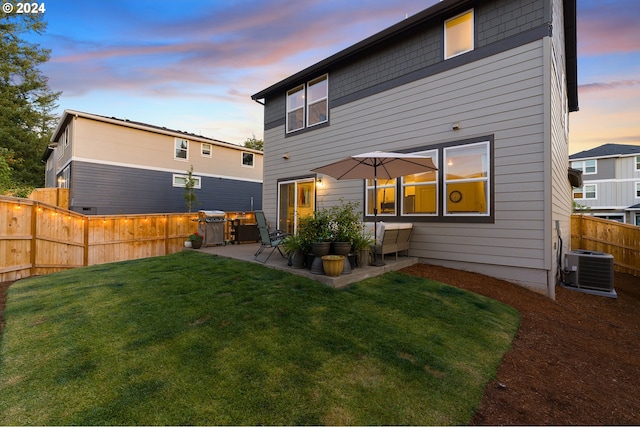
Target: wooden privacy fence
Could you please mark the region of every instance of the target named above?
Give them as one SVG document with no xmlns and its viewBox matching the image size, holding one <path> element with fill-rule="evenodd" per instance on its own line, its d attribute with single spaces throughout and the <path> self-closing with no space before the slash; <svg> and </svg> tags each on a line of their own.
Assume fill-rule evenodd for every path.
<svg viewBox="0 0 640 427">
<path fill-rule="evenodd" d="M 33 200 L 0 196 L 0 281 L 9 281 L 36 275 L 42 275 L 70 268 L 169 254 L 182 250 L 187 236 L 197 230 L 197 213 L 87 216 Z"/>
<path fill-rule="evenodd" d="M 571 224 L 571 246 L 573 250 L 579 249 L 608 253 L 614 256 L 614 270 L 636 276 L 640 275 L 640 227 L 586 215 L 572 215 Z"/>
<path fill-rule="evenodd" d="M 65 209 L 69 208 L 69 188 L 38 188 L 33 191 L 28 197 L 29 199 L 40 202 L 59 207 Z"/>
</svg>

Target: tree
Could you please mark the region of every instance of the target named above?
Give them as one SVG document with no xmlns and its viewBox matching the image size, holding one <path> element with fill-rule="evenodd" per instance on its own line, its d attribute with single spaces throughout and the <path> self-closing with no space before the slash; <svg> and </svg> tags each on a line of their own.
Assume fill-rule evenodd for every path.
<svg viewBox="0 0 640 427">
<path fill-rule="evenodd" d="M 183 194 L 188 212 L 191 213 L 192 209 L 199 204 L 197 196 L 195 193 L 195 187 L 196 181 L 193 177 L 193 164 L 187 172 L 187 176 L 185 182 L 185 190 Z"/>
<path fill-rule="evenodd" d="M 19 14 L 15 13 L 0 13 L 0 147 L 8 150 L 3 153 L 5 159 L 10 159 L 10 179 L 14 188 L 29 186 L 42 186 L 44 182 L 44 166 L 40 160 L 47 145 L 57 119 L 52 113 L 61 92 L 52 92 L 48 86 L 48 80 L 39 69 L 40 65 L 48 61 L 50 57 L 50 51 L 25 40 L 23 36 L 29 33 L 42 34 L 47 27 L 42 13 Z"/>
<path fill-rule="evenodd" d="M 255 134 L 254 135 L 253 133 L 252 138 L 248 138 L 244 143 L 244 147 L 247 148 L 263 151 L 263 144 L 264 146 L 263 140 L 256 139 Z"/>
</svg>

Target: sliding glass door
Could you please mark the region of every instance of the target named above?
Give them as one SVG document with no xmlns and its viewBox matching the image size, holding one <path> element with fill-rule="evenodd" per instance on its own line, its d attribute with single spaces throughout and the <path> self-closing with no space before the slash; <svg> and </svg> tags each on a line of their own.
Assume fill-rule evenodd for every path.
<svg viewBox="0 0 640 427">
<path fill-rule="evenodd" d="M 315 207 L 315 178 L 306 178 L 297 180 L 283 181 L 278 184 L 278 229 L 290 233 L 295 233 L 297 227 L 298 219 L 314 213 Z"/>
</svg>

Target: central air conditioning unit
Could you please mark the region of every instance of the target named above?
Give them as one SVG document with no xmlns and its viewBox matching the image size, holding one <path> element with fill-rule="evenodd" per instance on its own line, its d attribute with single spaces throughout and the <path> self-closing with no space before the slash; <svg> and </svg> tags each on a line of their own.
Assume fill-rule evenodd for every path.
<svg viewBox="0 0 640 427">
<path fill-rule="evenodd" d="M 600 252 L 581 250 L 574 250 L 565 255 L 564 275 L 565 279 L 562 285 L 582 292 L 614 298 L 618 298 L 614 288 L 614 264 L 612 255 Z"/>
</svg>

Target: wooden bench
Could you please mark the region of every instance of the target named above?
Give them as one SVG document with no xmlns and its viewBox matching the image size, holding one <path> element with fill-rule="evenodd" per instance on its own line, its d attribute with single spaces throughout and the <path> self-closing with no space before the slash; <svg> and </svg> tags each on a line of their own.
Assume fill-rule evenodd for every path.
<svg viewBox="0 0 640 427">
<path fill-rule="evenodd" d="M 380 254 L 383 261 L 385 254 L 395 253 L 396 260 L 400 252 L 406 252 L 407 257 L 410 244 L 410 240 L 413 228 L 413 223 L 389 223 L 378 221 L 377 240 L 373 247 L 375 254 Z M 365 233 L 369 233 L 372 238 L 374 235 L 374 223 L 370 222 L 365 223 Z"/>
</svg>

